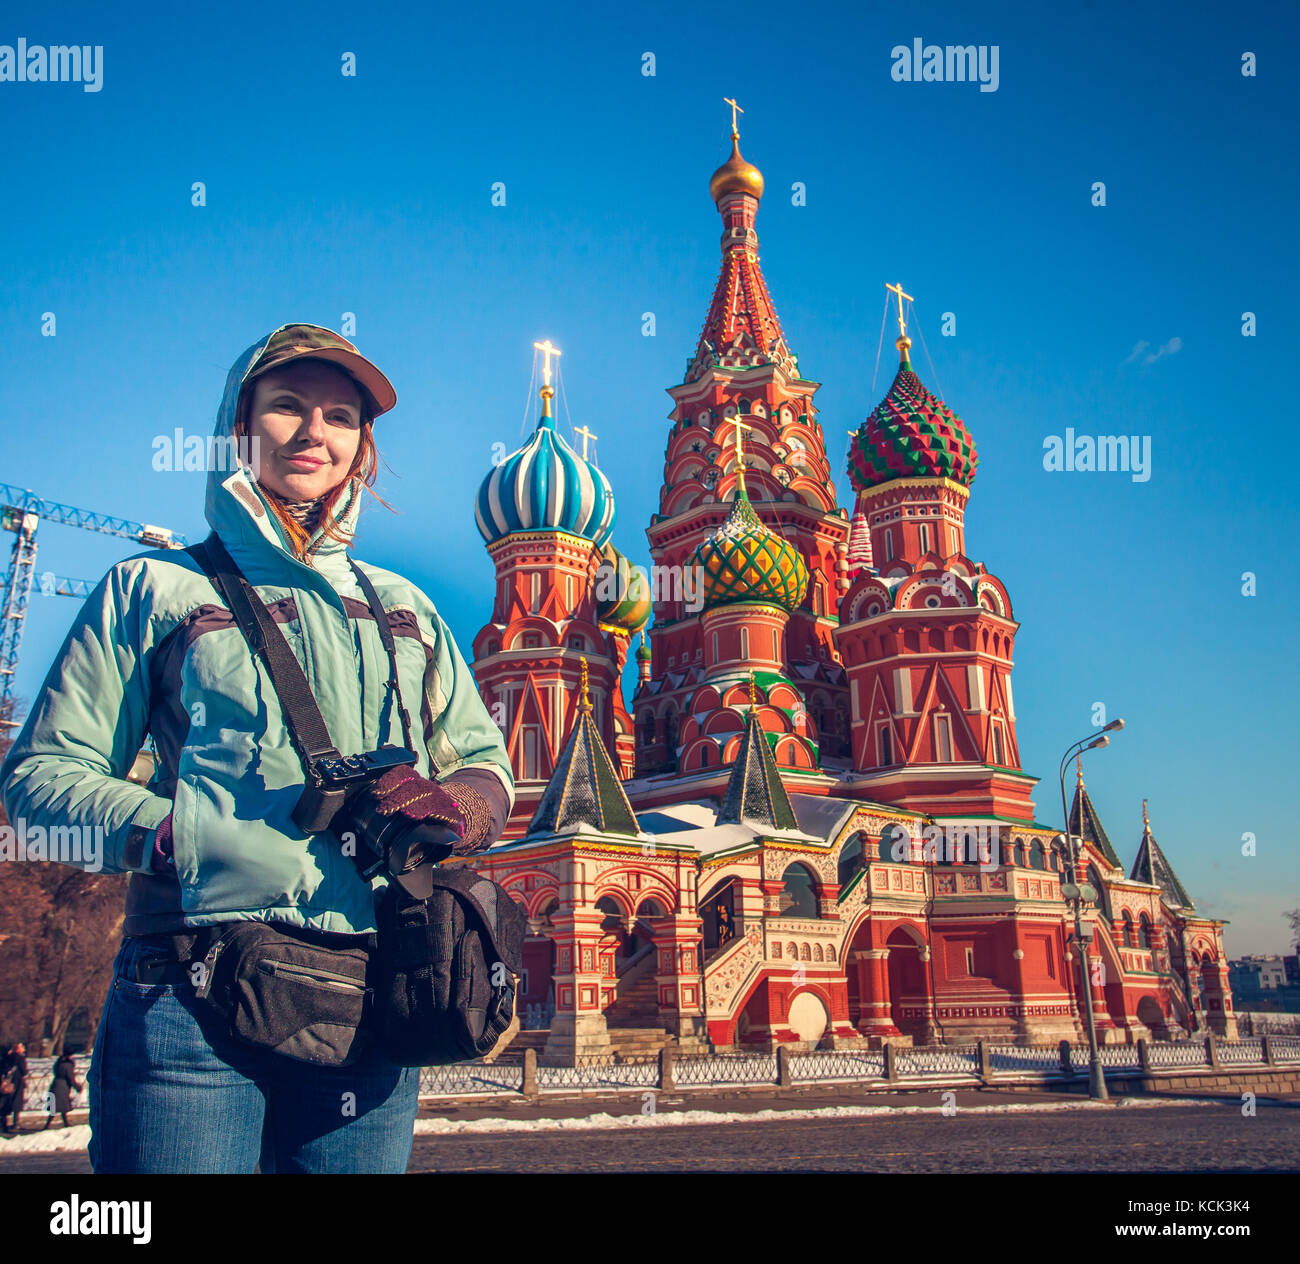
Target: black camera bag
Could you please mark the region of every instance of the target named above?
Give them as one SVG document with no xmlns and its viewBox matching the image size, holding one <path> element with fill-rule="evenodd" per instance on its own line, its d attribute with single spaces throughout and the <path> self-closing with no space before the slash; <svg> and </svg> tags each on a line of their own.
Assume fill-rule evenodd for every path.
<svg viewBox="0 0 1300 1264">
<path fill-rule="evenodd" d="M 403 1066 L 440 1066 L 477 1058 L 490 1052 L 513 1021 L 516 997 L 516 976 L 522 972 L 522 946 L 527 927 L 523 911 L 501 886 L 464 864 L 435 868 L 433 895 L 424 901 L 411 896 L 390 880 L 378 909 L 378 946 L 374 962 L 376 1038 L 388 1057 Z"/>
<path fill-rule="evenodd" d="M 370 1044 L 371 1025 L 368 1020 L 373 992 L 369 979 L 374 937 L 324 933 L 259 921 L 242 921 L 215 928 L 197 980 L 196 996 L 221 1016 L 225 1030 L 240 1041 L 302 1062 L 344 1067 L 356 1061 Z"/>
<path fill-rule="evenodd" d="M 317 993 L 329 1002 L 315 1031 L 300 1024 L 311 1004 L 302 970 L 349 975 L 355 967 L 333 965 L 325 958 L 340 951 L 339 937 L 259 923 L 241 923 L 222 938 L 207 999 L 241 1039 L 303 1060 L 322 1061 L 332 1056 L 351 1062 L 371 1038 L 391 1060 L 402 1066 L 445 1065 L 477 1058 L 492 1050 L 513 1019 L 527 918 L 503 887 L 464 864 L 434 869 L 432 897 L 419 901 L 390 879 L 377 907 L 377 936 L 371 936 L 366 991 L 373 1004 L 352 1007 L 356 996 L 338 988 Z M 280 703 L 291 740 L 308 778 L 312 759 L 337 753 L 302 669 L 282 633 L 215 533 L 188 550 L 215 585 L 253 651 L 263 660 Z M 391 681 L 409 747 L 409 719 L 400 694 L 394 643 L 386 613 L 369 579 L 353 561 L 352 568 L 376 620 L 390 663 Z M 351 1042 L 337 1029 L 340 1012 L 355 1016 L 357 1037 Z M 301 956 L 314 942 L 322 951 L 315 961 Z M 289 968 L 263 964 L 285 959 Z M 294 948 L 276 943 L 287 936 Z"/>
</svg>

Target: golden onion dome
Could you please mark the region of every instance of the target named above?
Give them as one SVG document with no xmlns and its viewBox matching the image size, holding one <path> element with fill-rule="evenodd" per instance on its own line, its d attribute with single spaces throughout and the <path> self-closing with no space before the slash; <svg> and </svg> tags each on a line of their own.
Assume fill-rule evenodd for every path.
<svg viewBox="0 0 1300 1264">
<path fill-rule="evenodd" d="M 727 194 L 735 192 L 746 193 L 760 200 L 764 190 L 764 179 L 759 169 L 744 160 L 740 152 L 738 133 L 732 131 L 733 149 L 730 158 L 713 173 L 710 180 L 710 192 L 715 204 Z"/>
</svg>

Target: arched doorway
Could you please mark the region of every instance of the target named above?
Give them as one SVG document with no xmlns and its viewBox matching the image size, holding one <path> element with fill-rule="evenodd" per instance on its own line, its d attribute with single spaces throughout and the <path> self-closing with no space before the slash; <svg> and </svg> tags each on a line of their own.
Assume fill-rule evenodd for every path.
<svg viewBox="0 0 1300 1264">
<path fill-rule="evenodd" d="M 905 1035 L 911 1035 L 917 1043 L 924 1043 L 926 1037 L 924 1021 L 916 1011 L 924 1009 L 926 1001 L 926 988 L 923 964 L 920 957 L 918 941 L 905 929 L 900 927 L 892 932 L 885 943 L 889 952 L 888 969 L 892 1022 Z M 906 1015 L 908 1010 L 914 1011 L 911 1016 Z"/>
<path fill-rule="evenodd" d="M 825 1035 L 830 1023 L 830 1015 L 825 1005 L 817 995 L 809 991 L 803 991 L 794 997 L 789 1009 L 787 1024 L 795 1033 L 799 1040 L 809 1042 L 815 1047 Z"/>
</svg>

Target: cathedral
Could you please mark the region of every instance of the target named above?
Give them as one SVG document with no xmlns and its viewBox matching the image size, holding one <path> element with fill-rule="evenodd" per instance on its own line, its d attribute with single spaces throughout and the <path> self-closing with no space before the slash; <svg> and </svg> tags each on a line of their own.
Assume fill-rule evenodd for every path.
<svg viewBox="0 0 1300 1264">
<path fill-rule="evenodd" d="M 685 1053 L 960 1043 L 982 1038 L 1023 1045 L 1085 1040 L 1089 1010 L 1105 1044 L 1210 1030 L 1235 1037 L 1220 921 L 1200 916 L 1155 839 L 1147 816 L 1128 872 L 1092 805 L 1078 764 L 1069 827 L 1083 849 L 1074 861 L 1058 827 L 1035 819 L 1034 778 L 1021 769 L 1011 677 L 1017 625 L 1007 585 L 968 554 L 963 521 L 979 461 L 968 426 L 924 385 L 912 364 L 902 287 L 896 285 L 899 365 L 889 390 L 852 437 L 847 471 L 856 497 L 851 513 L 838 503 L 815 395 L 786 339 L 760 265 L 756 224 L 764 176 L 741 156 L 733 103 L 732 151 L 708 185 L 722 223 L 721 268 L 698 343 L 672 396 L 658 509 L 646 527 L 651 567 L 634 567 L 614 544 L 615 491 L 586 449 L 556 427 L 551 343 L 541 343 L 540 420 L 528 441 L 489 472 L 476 496 L 475 517 L 497 575 L 490 618 L 474 639 L 472 665 L 483 700 L 502 728 L 516 778 L 517 804 L 500 841 L 472 863 L 510 891 L 528 915 L 517 1043 L 555 1058 L 648 1052 L 667 1044 Z M 636 690 L 625 700 L 621 683 L 629 652 L 635 653 Z M 1081 937 L 1069 900 L 1085 897 Z"/>
</svg>

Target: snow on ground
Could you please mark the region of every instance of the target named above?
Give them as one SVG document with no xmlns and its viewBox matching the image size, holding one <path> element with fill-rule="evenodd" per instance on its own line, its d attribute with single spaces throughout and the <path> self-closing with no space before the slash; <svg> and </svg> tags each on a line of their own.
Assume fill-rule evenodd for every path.
<svg viewBox="0 0 1300 1264">
<path fill-rule="evenodd" d="M 90 1139 L 90 1129 L 88 1124 L 73 1125 L 69 1127 L 53 1126 L 46 1130 L 20 1134 L 12 1137 L 0 1136 L 0 1160 L 12 1154 L 27 1153 L 83 1151 L 88 1147 Z"/>
<path fill-rule="evenodd" d="M 732 1124 L 769 1121 L 806 1121 L 869 1118 L 892 1115 L 919 1115 L 940 1113 L 942 1106 L 843 1106 L 797 1109 L 765 1109 L 751 1112 L 698 1110 L 665 1110 L 652 1114 L 641 1114 L 634 1101 L 629 1101 L 629 1114 L 615 1115 L 605 1112 L 571 1118 L 516 1119 L 497 1117 L 468 1120 L 425 1118 L 415 1120 L 414 1135 L 492 1134 L 500 1132 L 598 1130 L 618 1128 Z M 1030 1102 L 956 1108 L 959 1113 L 1005 1113 L 1183 1106 L 1219 1106 L 1213 1099 L 1173 1100 L 1123 1098 L 1110 1102 Z M 89 1125 L 83 1124 L 64 1129 L 59 1127 L 12 1137 L 0 1137 L 0 1160 L 16 1154 L 85 1151 L 90 1139 Z"/>
</svg>

